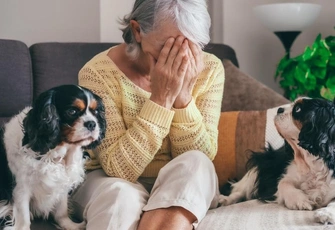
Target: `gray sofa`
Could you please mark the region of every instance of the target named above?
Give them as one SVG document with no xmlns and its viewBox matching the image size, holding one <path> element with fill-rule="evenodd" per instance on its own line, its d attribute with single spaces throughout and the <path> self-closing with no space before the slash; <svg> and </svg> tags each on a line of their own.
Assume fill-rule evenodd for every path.
<svg viewBox="0 0 335 230">
<path fill-rule="evenodd" d="M 9 118 L 31 103 L 41 92 L 55 86 L 63 84 L 77 84 L 77 73 L 83 65 L 96 54 L 116 44 L 114 43 L 43 43 L 35 44 L 30 47 L 19 41 L 0 39 L 0 129 Z M 281 105 L 288 102 L 285 98 L 259 82 L 239 70 L 236 55 L 232 48 L 223 44 L 209 44 L 205 50 L 218 56 L 224 63 L 226 74 L 226 80 L 222 105 L 222 112 L 226 111 L 249 110 L 265 110 L 269 108 Z M 228 228 L 225 224 L 228 217 L 232 218 L 239 222 L 239 216 L 232 217 L 228 207 L 221 208 L 209 211 L 208 215 L 200 225 L 201 229 L 208 229 L 212 230 L 217 229 L 237 229 L 233 221 L 228 223 L 233 224 Z M 32 228 L 41 230 L 56 229 L 52 224 L 52 220 L 43 221 L 38 219 L 33 221 Z M 0 169 L 0 191 L 4 188 L 7 178 L 4 172 L 4 169 Z M 255 201 L 245 203 L 252 207 L 257 206 L 262 211 L 262 206 Z M 0 143 L 0 160 L 4 160 L 5 153 Z M 285 209 L 287 215 L 290 215 L 288 210 Z M 240 204 L 230 207 L 238 207 Z M 223 215 L 218 215 L 221 211 Z M 276 218 L 272 217 L 271 221 Z"/>
</svg>

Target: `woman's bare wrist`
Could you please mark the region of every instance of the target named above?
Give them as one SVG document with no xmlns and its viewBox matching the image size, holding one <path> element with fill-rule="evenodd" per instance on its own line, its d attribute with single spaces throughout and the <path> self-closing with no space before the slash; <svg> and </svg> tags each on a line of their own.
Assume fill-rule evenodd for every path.
<svg viewBox="0 0 335 230">
<path fill-rule="evenodd" d="M 192 96 L 191 95 L 183 96 L 179 95 L 178 97 L 173 104 L 173 107 L 177 109 L 181 109 L 186 108 L 191 101 L 192 100 Z"/>
</svg>

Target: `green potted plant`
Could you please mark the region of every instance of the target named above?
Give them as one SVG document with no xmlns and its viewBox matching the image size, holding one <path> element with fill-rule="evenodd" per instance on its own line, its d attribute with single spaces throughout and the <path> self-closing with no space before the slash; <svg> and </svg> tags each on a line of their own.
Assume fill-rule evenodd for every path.
<svg viewBox="0 0 335 230">
<path fill-rule="evenodd" d="M 279 77 L 279 83 L 284 92 L 285 97 L 292 101 L 299 96 L 320 97 L 333 100 L 335 96 L 335 36 L 329 36 L 323 39 L 320 34 L 319 34 L 312 45 L 306 47 L 303 53 L 291 59 L 288 54 L 281 59 L 277 67 L 275 75 L 276 81 Z"/>
</svg>

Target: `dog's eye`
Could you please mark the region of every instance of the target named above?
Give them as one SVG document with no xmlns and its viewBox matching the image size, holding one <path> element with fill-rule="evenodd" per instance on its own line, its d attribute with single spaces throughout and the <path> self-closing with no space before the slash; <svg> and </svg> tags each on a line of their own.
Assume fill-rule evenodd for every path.
<svg viewBox="0 0 335 230">
<path fill-rule="evenodd" d="M 97 110 L 91 110 L 91 112 L 95 115 L 96 115 L 100 112 Z"/>
<path fill-rule="evenodd" d="M 67 109 L 67 114 L 70 116 L 72 116 L 76 114 L 78 112 L 74 109 L 69 109 L 68 111 Z"/>
<path fill-rule="evenodd" d="M 301 111 L 301 108 L 298 104 L 295 108 L 295 112 L 298 113 Z"/>
</svg>

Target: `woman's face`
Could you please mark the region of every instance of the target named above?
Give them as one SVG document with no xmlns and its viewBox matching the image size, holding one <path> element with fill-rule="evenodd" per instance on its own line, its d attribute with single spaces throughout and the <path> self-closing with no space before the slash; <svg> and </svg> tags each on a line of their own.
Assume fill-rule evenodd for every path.
<svg viewBox="0 0 335 230">
<path fill-rule="evenodd" d="M 168 38 L 172 38 L 170 37 L 176 38 L 179 36 L 183 36 L 183 35 L 179 30 L 175 24 L 167 22 L 161 24 L 163 25 L 159 27 L 155 30 L 147 34 L 140 33 L 141 39 L 140 44 L 141 42 L 141 47 L 144 54 L 146 55 L 151 54 L 157 62 L 157 60 L 162 49 L 164 45 Z"/>
</svg>

